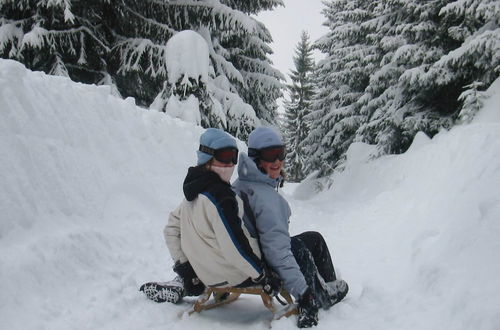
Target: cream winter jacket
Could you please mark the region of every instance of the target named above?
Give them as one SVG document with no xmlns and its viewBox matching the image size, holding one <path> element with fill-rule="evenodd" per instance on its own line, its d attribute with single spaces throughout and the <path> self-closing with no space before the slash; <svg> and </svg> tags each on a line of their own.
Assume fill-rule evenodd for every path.
<svg viewBox="0 0 500 330">
<path fill-rule="evenodd" d="M 184 183 L 184 192 L 186 199 L 170 214 L 168 222 L 164 230 L 165 239 L 173 260 L 182 262 L 189 261 L 198 276 L 206 286 L 234 286 L 241 283 L 249 278 L 258 278 L 263 272 L 260 258 L 261 256 L 257 240 L 251 237 L 242 220 L 243 212 L 243 204 L 240 198 L 236 196 L 229 185 L 221 180 L 217 174 L 197 167 L 191 167 Z"/>
</svg>

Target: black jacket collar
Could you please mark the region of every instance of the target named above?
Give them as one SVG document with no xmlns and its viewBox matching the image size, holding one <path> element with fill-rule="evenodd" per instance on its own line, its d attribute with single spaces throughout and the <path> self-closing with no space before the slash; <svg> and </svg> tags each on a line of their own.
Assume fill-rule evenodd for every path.
<svg viewBox="0 0 500 330">
<path fill-rule="evenodd" d="M 229 184 L 220 179 L 219 175 L 214 172 L 210 171 L 203 167 L 198 166 L 196 167 L 190 167 L 186 176 L 183 186 L 183 190 L 185 197 L 188 201 L 192 201 L 202 192 L 207 190 L 211 186 L 215 184 L 222 184 L 229 185 Z"/>
</svg>

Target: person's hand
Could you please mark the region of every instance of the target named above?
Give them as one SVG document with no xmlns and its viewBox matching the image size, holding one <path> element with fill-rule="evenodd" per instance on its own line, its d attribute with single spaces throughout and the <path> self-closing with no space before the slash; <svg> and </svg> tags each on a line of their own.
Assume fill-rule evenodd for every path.
<svg viewBox="0 0 500 330">
<path fill-rule="evenodd" d="M 205 286 L 198 277 L 189 262 L 182 263 L 176 262 L 173 269 L 181 278 L 183 282 L 184 286 L 185 294 L 187 296 L 196 296 L 200 295 L 204 292 Z"/>
<path fill-rule="evenodd" d="M 298 302 L 298 313 L 299 311 L 297 326 L 300 328 L 309 328 L 318 324 L 318 305 L 314 296 L 310 288 L 307 289 L 301 296 Z"/>
<path fill-rule="evenodd" d="M 276 296 L 280 293 L 281 287 L 281 280 L 277 274 L 273 271 L 265 267 L 264 269 L 263 267 L 263 272 L 254 282 L 258 284 L 262 285 L 263 291 L 267 294 L 271 296 Z"/>
</svg>

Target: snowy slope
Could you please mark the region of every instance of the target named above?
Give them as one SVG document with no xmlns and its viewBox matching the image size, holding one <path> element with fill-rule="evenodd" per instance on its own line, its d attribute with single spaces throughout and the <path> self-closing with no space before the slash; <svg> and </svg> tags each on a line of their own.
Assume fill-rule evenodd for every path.
<svg viewBox="0 0 500 330">
<path fill-rule="evenodd" d="M 138 294 L 137 285 L 142 281 L 171 275 L 170 260 L 161 234 L 168 212 L 179 203 L 184 172 L 195 160 L 194 151 L 202 129 L 156 112 L 148 112 L 137 108 L 132 100 L 121 100 L 110 95 L 108 88 L 73 83 L 68 79 L 30 72 L 16 62 L 1 60 L 0 65 L 0 214 L 0 317 L 3 329 L 31 329 L 38 328 L 57 329 L 114 328 L 128 323 L 130 329 L 143 327 L 141 311 L 126 306 L 142 305 L 146 310 L 148 305 Z"/>
<path fill-rule="evenodd" d="M 0 61 L 0 329 L 200 329 L 268 328 L 269 314 L 257 299 L 246 296 L 229 306 L 189 317 L 178 317 L 190 304 L 173 305 L 152 303 L 136 291 L 141 283 L 151 280 L 167 280 L 173 276 L 172 263 L 162 237 L 162 231 L 169 211 L 180 202 L 182 181 L 187 167 L 194 163 L 197 140 L 203 129 L 156 112 L 140 110 L 131 101 L 115 98 L 107 88 L 77 84 L 65 79 L 28 71 L 15 61 Z M 441 133 L 431 140 L 420 135 L 406 154 L 365 161 L 369 146 L 355 145 L 350 151 L 350 162 L 346 170 L 333 178 L 333 189 L 314 195 L 307 184 L 287 186 L 284 192 L 294 212 L 291 223 L 293 233 L 319 229 L 326 237 L 336 265 L 352 289 L 345 301 L 328 311 L 321 311 L 319 329 L 499 329 L 500 274 L 500 193 L 500 123 L 498 115 L 500 88 L 495 89 L 496 96 L 474 123 Z M 295 326 L 293 318 L 272 322 L 272 328 L 289 329 Z"/>
</svg>

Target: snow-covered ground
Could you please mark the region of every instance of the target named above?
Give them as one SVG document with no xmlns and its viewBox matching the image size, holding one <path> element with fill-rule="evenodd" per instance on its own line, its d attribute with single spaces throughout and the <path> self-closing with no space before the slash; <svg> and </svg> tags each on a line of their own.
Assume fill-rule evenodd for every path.
<svg viewBox="0 0 500 330">
<path fill-rule="evenodd" d="M 271 315 L 255 297 L 243 297 L 233 304 L 187 317 L 181 313 L 189 307 L 189 301 L 179 305 L 157 304 L 146 299 L 138 290 L 140 284 L 152 280 L 168 280 L 173 276 L 172 263 L 161 235 L 169 213 L 182 199 L 181 186 L 187 167 L 195 162 L 195 152 L 202 129 L 157 112 L 138 109 L 132 100 L 121 100 L 111 95 L 109 88 L 72 83 L 69 79 L 30 72 L 17 62 L 0 59 L 0 329 L 201 329 L 268 328 Z M 293 210 L 292 233 L 316 229 L 325 235 L 340 274 L 350 285 L 351 291 L 345 300 L 328 311 L 320 311 L 320 329 L 500 329 L 500 324 L 500 187 L 500 87 L 495 85 L 495 94 L 473 123 L 442 132 L 432 139 L 419 134 L 408 153 L 366 161 L 370 146 L 358 144 L 351 147 L 347 170 L 334 176 L 332 189 L 317 194 L 312 192 L 313 183 L 286 186 L 283 191 Z M 272 321 L 273 329 L 294 328 L 295 319 Z"/>
</svg>

